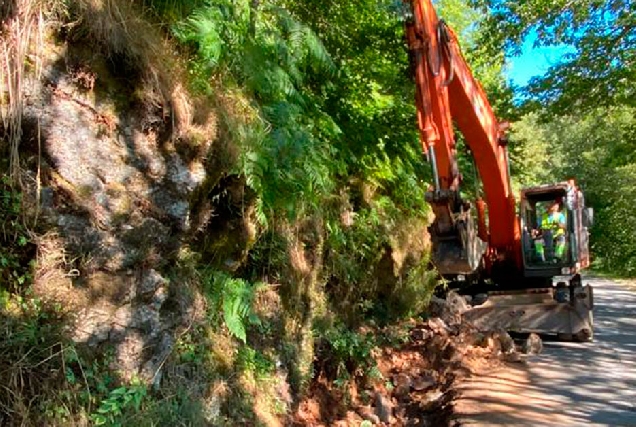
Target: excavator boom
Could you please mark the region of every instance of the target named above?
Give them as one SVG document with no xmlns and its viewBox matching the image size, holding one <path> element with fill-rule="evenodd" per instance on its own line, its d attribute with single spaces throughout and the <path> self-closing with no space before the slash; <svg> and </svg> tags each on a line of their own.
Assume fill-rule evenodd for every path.
<svg viewBox="0 0 636 427">
<path fill-rule="evenodd" d="M 440 274 L 453 282 L 466 277 L 478 277 L 479 284 L 498 287 L 492 290 L 490 302 L 474 309 L 469 315 L 476 324 L 513 329 L 519 331 L 546 332 L 591 337 L 592 288 L 582 286 L 579 270 L 589 263 L 586 225 L 583 220 L 584 207 L 582 194 L 572 180 L 521 191 L 519 202 L 520 215 L 512 189 L 506 135 L 507 123 L 498 121 L 482 87 L 474 77 L 462 53 L 456 36 L 446 23 L 438 17 L 431 0 L 404 0 L 408 10 L 405 32 L 415 79 L 417 119 L 422 147 L 432 165 L 433 183 L 426 196 L 436 217 L 429 228 L 432 242 L 432 259 Z M 479 198 L 470 202 L 463 199 L 460 191 L 462 176 L 458 167 L 455 127 L 461 132 L 474 161 L 483 185 L 485 200 Z M 542 216 L 548 215 L 547 205 L 565 208 L 557 225 L 560 230 L 541 230 Z M 552 278 L 558 275 L 570 275 L 568 298 L 562 291 L 565 282 L 559 282 L 558 290 L 553 289 Z M 504 289 L 515 288 L 511 294 Z"/>
<path fill-rule="evenodd" d="M 414 70 L 418 123 L 422 145 L 433 166 L 434 187 L 428 196 L 437 218 L 430 230 L 440 249 L 435 256 L 443 274 L 469 273 L 477 268 L 484 250 L 488 247 L 488 258 L 505 257 L 519 265 L 520 235 L 515 213 L 515 201 L 511 189 L 505 133 L 506 124 L 498 122 L 482 87 L 474 77 L 461 52 L 456 36 L 443 20 L 439 19 L 430 0 L 407 1 L 413 13 L 406 25 L 406 35 Z M 473 157 L 484 186 L 489 224 L 487 228 L 483 201 L 477 199 L 477 230 L 468 223 L 472 220 L 467 212 L 469 207 L 458 197 L 461 178 L 457 165 L 457 152 L 453 124 L 461 131 Z M 467 249 L 461 236 L 472 232 L 486 244 Z"/>
</svg>

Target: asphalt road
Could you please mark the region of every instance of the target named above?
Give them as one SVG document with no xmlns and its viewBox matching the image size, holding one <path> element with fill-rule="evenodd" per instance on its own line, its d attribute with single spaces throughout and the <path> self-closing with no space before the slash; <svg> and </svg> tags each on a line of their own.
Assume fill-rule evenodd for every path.
<svg viewBox="0 0 636 427">
<path fill-rule="evenodd" d="M 459 425 L 475 426 L 636 426 L 636 287 L 606 279 L 587 278 L 584 282 L 594 286 L 595 304 L 594 314 L 595 334 L 594 341 L 589 343 L 576 343 L 544 342 L 544 352 L 540 355 L 531 357 L 524 363 L 511 364 L 500 369 L 470 378 L 460 386 L 461 397 L 456 404 Z"/>
</svg>

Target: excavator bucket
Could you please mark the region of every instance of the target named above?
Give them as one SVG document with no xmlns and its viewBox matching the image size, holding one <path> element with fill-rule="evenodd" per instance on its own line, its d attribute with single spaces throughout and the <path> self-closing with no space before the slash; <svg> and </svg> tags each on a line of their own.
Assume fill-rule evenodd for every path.
<svg viewBox="0 0 636 427">
<path fill-rule="evenodd" d="M 587 285 L 582 287 L 529 289 L 518 291 L 490 292 L 485 303 L 476 306 L 464 313 L 464 319 L 472 324 L 480 331 L 493 331 L 502 329 L 510 332 L 548 334 L 554 335 L 563 340 L 588 341 L 593 338 L 593 325 L 592 320 L 593 298 L 592 286 Z"/>
<path fill-rule="evenodd" d="M 432 260 L 440 274 L 444 276 L 460 275 L 469 275 L 475 273 L 478 269 L 481 263 L 487 244 L 478 237 L 478 231 L 474 219 L 470 216 L 470 212 L 466 211 L 453 215 L 455 216 L 452 228 L 447 232 L 443 234 L 438 232 L 435 222 L 429 229 L 432 242 Z"/>
</svg>

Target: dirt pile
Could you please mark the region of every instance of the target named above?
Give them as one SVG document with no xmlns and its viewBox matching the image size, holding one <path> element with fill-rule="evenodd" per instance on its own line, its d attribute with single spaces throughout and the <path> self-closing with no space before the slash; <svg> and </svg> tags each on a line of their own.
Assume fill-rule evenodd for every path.
<svg viewBox="0 0 636 427">
<path fill-rule="evenodd" d="M 403 341 L 397 345 L 393 341 L 377 347 L 372 354 L 378 369 L 373 378 L 369 375 L 339 386 L 321 374 L 311 386 L 309 397 L 300 404 L 291 424 L 301 426 L 358 426 L 366 420 L 370 425 L 421 426 L 436 426 L 453 425 L 453 405 L 456 395 L 455 386 L 462 378 L 490 370 L 501 364 L 503 360 L 521 359 L 511 337 L 504 331 L 482 333 L 461 320 L 461 312 L 470 308 L 458 294 L 450 294 L 446 300 L 434 299 L 429 310 L 440 316 L 421 320 L 412 320 L 395 327 L 404 332 Z M 395 331 L 379 330 L 375 333 L 382 336 L 395 335 Z"/>
</svg>

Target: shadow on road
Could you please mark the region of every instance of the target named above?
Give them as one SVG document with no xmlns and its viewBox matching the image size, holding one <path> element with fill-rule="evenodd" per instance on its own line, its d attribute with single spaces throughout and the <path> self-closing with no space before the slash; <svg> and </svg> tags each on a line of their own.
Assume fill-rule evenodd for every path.
<svg viewBox="0 0 636 427">
<path fill-rule="evenodd" d="M 636 315 L 636 293 L 607 279 L 588 279 L 595 289 L 595 341 L 588 343 L 564 343 L 553 341 L 545 341 L 543 354 L 531 358 L 524 364 L 517 364 L 486 376 L 472 379 L 462 386 L 463 397 L 458 404 L 461 425 L 575 426 L 590 425 L 636 426 Z"/>
</svg>

